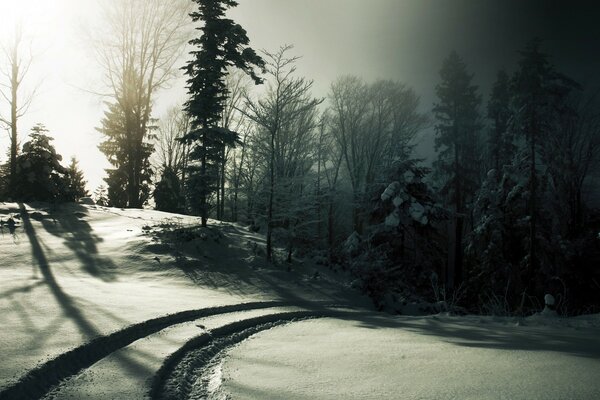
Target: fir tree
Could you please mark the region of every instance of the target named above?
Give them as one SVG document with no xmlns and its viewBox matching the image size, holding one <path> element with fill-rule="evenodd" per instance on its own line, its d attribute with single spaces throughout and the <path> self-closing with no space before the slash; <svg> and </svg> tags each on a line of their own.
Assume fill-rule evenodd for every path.
<svg viewBox="0 0 600 400">
<path fill-rule="evenodd" d="M 109 163 L 115 167 L 106 170 L 108 176 L 105 180 L 108 186 L 109 205 L 115 207 L 140 207 L 149 199 L 152 173 L 149 159 L 154 150 L 154 146 L 149 142 L 155 138 L 151 133 L 153 126 L 144 126 L 143 133 L 132 137 L 131 119 L 119 104 L 109 104 L 105 116 L 101 122 L 102 126 L 96 129 L 107 138 L 97 147 L 107 156 Z"/>
<path fill-rule="evenodd" d="M 198 9 L 190 14 L 194 22 L 202 21 L 204 25 L 197 29 L 202 32 L 201 36 L 190 41 L 195 48 L 191 53 L 193 57 L 184 69 L 188 78 L 187 87 L 190 98 L 185 104 L 185 109 L 191 120 L 191 131 L 183 139 L 189 143 L 193 142 L 197 144 L 190 155 L 191 159 L 196 161 L 197 165 L 190 166 L 190 178 L 195 183 L 189 186 L 193 191 L 191 195 L 198 203 L 197 207 L 202 219 L 202 225 L 206 226 L 209 208 L 208 199 L 218 186 L 217 177 L 217 167 L 222 161 L 222 150 L 225 146 L 235 144 L 238 134 L 219 126 L 225 103 L 228 94 L 225 81 L 228 67 L 235 67 L 247 72 L 257 85 L 263 81 L 255 74 L 254 67 L 264 68 L 264 61 L 248 46 L 249 40 L 244 29 L 232 20 L 225 17 L 226 9 L 237 6 L 236 0 L 194 0 L 198 5 Z"/>
<path fill-rule="evenodd" d="M 107 189 L 104 185 L 100 185 L 94 192 L 93 196 L 96 204 L 99 206 L 103 206 L 104 207 L 108 206 L 109 201 L 108 197 L 108 193 Z"/>
<path fill-rule="evenodd" d="M 76 201 L 83 197 L 89 196 L 89 194 L 86 188 L 87 183 L 84 179 L 83 172 L 79 168 L 78 162 L 76 158 L 72 156 L 71 162 L 67 170 L 68 174 L 70 195 L 74 201 Z"/>
<path fill-rule="evenodd" d="M 480 124 L 479 106 L 481 101 L 477 91 L 477 87 L 472 83 L 473 75 L 468 72 L 465 64 L 456 52 L 452 52 L 444 61 L 440 74 L 442 81 L 436 88 L 436 93 L 439 101 L 434 107 L 434 113 L 437 120 L 435 144 L 435 149 L 438 153 L 438 158 L 434 164 L 437 176 L 441 179 L 441 194 L 447 197 L 456 214 L 455 231 L 454 258 L 447 271 L 447 280 L 448 288 L 452 289 L 458 287 L 462 280 L 462 242 L 464 215 L 471 199 L 478 187 L 480 178 L 478 148 Z"/>
<path fill-rule="evenodd" d="M 184 201 L 179 178 L 173 167 L 165 167 L 162 174 L 161 179 L 157 184 L 153 194 L 155 202 L 155 207 L 157 210 L 175 213 L 179 213 L 183 212 L 184 206 Z"/>
</svg>

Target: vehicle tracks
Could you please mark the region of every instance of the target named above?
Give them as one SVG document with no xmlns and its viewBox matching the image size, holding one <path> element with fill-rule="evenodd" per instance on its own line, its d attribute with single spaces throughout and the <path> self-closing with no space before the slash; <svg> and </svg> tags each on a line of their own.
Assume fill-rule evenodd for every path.
<svg viewBox="0 0 600 400">
<path fill-rule="evenodd" d="M 313 318 L 326 313 L 328 308 L 336 305 L 312 302 L 266 301 L 260 301 L 182 311 L 137 323 L 108 335 L 99 337 L 59 355 L 54 358 L 35 367 L 14 383 L 8 385 L 0 390 L 0 400 L 37 400 L 43 397 L 61 382 L 75 375 L 116 351 L 127 346 L 137 340 L 151 335 L 171 326 L 195 320 L 201 318 L 231 313 L 280 307 L 299 307 L 311 310 L 266 315 L 232 323 L 205 333 L 193 339 L 166 359 L 156 377 L 166 376 L 168 367 L 190 350 L 201 348 L 209 343 L 220 351 L 224 348 L 232 345 L 261 330 L 300 318 Z M 161 378 L 154 378 L 152 393 L 159 393 L 156 388 Z M 242 338 L 233 342 L 233 336 Z"/>
</svg>

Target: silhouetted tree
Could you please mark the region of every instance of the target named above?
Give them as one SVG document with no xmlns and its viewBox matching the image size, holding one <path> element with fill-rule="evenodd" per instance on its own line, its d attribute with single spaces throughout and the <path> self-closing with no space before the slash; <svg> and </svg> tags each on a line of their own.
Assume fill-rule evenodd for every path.
<svg viewBox="0 0 600 400">
<path fill-rule="evenodd" d="M 225 146 L 235 144 L 238 134 L 220 125 L 228 92 L 225 80 L 229 66 L 244 70 L 258 84 L 262 82 L 253 67 L 264 68 L 264 61 L 248 46 L 249 40 L 244 29 L 232 20 L 225 17 L 225 13 L 228 8 L 237 6 L 237 2 L 232 0 L 193 0 L 199 8 L 190 14 L 193 22 L 201 21 L 203 25 L 197 29 L 203 34 L 189 42 L 195 48 L 191 53 L 193 57 L 184 69 L 188 77 L 187 87 L 190 98 L 185 104 L 185 110 L 191 118 L 191 131 L 183 138 L 187 142 L 196 144 L 190 155 L 191 159 L 196 161 L 197 165 L 190 165 L 189 170 L 193 183 L 187 186 L 193 201 L 198 201 L 197 208 L 202 219 L 202 225 L 206 226 L 209 208 L 209 197 L 218 189 L 218 167 L 223 161 L 223 150 Z"/>
<path fill-rule="evenodd" d="M 570 79 L 554 70 L 553 66 L 548 60 L 548 56 L 541 51 L 541 40 L 535 39 L 522 51 L 518 70 L 513 79 L 513 124 L 511 128 L 518 134 L 526 139 L 529 149 L 529 195 L 528 199 L 529 213 L 529 241 L 528 270 L 531 275 L 538 267 L 538 263 L 536 251 L 537 238 L 538 200 L 538 165 L 536 158 L 542 138 L 556 128 L 560 117 L 571 112 L 566 103 L 567 96 L 578 85 Z"/>
<path fill-rule="evenodd" d="M 79 168 L 77 159 L 73 156 L 67 170 L 69 183 L 69 187 L 70 197 L 75 201 L 79 200 L 80 198 L 90 196 L 86 188 L 87 183 L 84 179 L 83 172 Z"/>
<path fill-rule="evenodd" d="M 498 73 L 496 81 L 494 84 L 487 108 L 487 115 L 492 123 L 488 141 L 489 151 L 491 158 L 491 167 L 499 172 L 503 165 L 510 163 L 512 157 L 516 148 L 513 142 L 512 131 L 508 130 L 511 113 L 510 109 L 511 91 L 510 76 L 503 70 Z"/>
<path fill-rule="evenodd" d="M 0 67 L 0 72 L 6 78 L 7 83 L 1 85 L 4 89 L 0 88 L 0 94 L 8 103 L 10 107 L 10 117 L 0 116 L 0 122 L 7 126 L 10 133 L 10 153 L 9 162 L 10 170 L 7 188 L 13 189 L 16 184 L 16 161 L 18 150 L 18 120 L 25 115 L 30 106 L 36 91 L 36 89 L 27 94 L 22 94 L 22 87 L 23 81 L 29 70 L 32 60 L 31 55 L 27 56 L 23 56 L 22 48 L 23 32 L 21 25 L 17 25 L 15 29 L 15 34 L 11 44 L 3 48 L 4 53 L 7 63 L 6 69 Z"/>
<path fill-rule="evenodd" d="M 142 207 L 149 194 L 147 185 L 151 176 L 147 155 L 152 152 L 151 117 L 153 95 L 173 77 L 176 70 L 175 65 L 182 53 L 190 33 L 187 15 L 191 9 L 190 2 L 183 0 L 123 0 L 106 2 L 102 12 L 103 24 L 95 30 L 100 39 L 100 45 L 95 47 L 100 62 L 104 70 L 106 81 L 112 100 L 100 131 L 107 136 L 107 145 L 100 148 L 119 171 L 109 172 L 109 193 L 113 193 L 112 202 L 117 196 L 121 204 L 124 197 L 126 207 Z M 115 190 L 120 187 L 124 178 L 126 195 L 116 194 Z M 117 164 L 113 163 L 115 154 L 119 155 Z M 108 124 L 107 119 L 116 118 Z"/>
<path fill-rule="evenodd" d="M 13 191 L 15 198 L 24 201 L 63 201 L 68 200 L 70 196 L 68 172 L 60 163 L 62 156 L 57 153 L 51 142 L 54 139 L 47 134 L 48 130 L 41 124 L 37 124 L 32 128 L 29 141 L 24 144 L 21 152 L 16 161 L 16 173 L 19 184 L 15 186 Z"/>
<path fill-rule="evenodd" d="M 436 93 L 439 100 L 435 105 L 433 110 L 437 121 L 436 130 L 435 149 L 438 153 L 434 168 L 438 178 L 441 182 L 441 194 L 445 196 L 454 209 L 455 213 L 453 260 L 449 262 L 446 280 L 449 289 L 456 289 L 462 281 L 463 247 L 462 243 L 464 218 L 465 212 L 479 185 L 480 176 L 479 143 L 480 117 L 479 113 L 480 97 L 477 92 L 477 86 L 472 83 L 473 75 L 468 72 L 465 64 L 456 52 L 452 52 L 445 60 L 440 71 L 442 82 L 436 86 Z"/>
<path fill-rule="evenodd" d="M 180 213 L 183 212 L 184 201 L 179 178 L 175 170 L 171 167 L 166 166 L 163 170 L 161 180 L 156 185 L 154 192 L 155 207 L 157 210 L 176 213 Z"/>
<path fill-rule="evenodd" d="M 154 138 L 150 132 L 152 127 L 148 125 L 144 130 L 144 137 L 140 140 L 133 143 L 126 127 L 128 122 L 126 114 L 118 104 L 109 104 L 102 122 L 102 127 L 96 129 L 107 138 L 98 147 L 107 157 L 113 168 L 106 169 L 107 175 L 105 179 L 108 186 L 109 205 L 115 207 L 133 207 L 138 201 L 141 206 L 149 199 L 151 178 L 153 173 L 149 159 L 154 149 L 151 140 Z M 132 193 L 130 189 L 131 183 L 130 177 L 133 170 L 135 170 L 135 198 L 132 203 L 131 197 Z"/>
</svg>

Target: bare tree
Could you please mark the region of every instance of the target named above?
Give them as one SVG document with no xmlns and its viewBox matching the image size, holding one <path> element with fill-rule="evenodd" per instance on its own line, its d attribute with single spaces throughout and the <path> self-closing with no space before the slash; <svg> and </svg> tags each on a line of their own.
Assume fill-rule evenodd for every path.
<svg viewBox="0 0 600 400">
<path fill-rule="evenodd" d="M 22 85 L 23 81 L 27 75 L 32 62 L 31 50 L 28 55 L 23 55 L 22 47 L 23 37 L 23 31 L 22 27 L 19 23 L 15 28 L 15 34 L 11 43 L 2 49 L 5 57 L 6 62 L 4 68 L 0 68 L 0 72 L 7 80 L 0 84 L 0 94 L 10 107 L 10 117 L 0 116 L 0 122 L 6 127 L 9 132 L 10 140 L 10 164 L 9 187 L 13 188 L 15 184 L 16 172 L 16 161 L 18 149 L 18 120 L 25 115 L 31 104 L 37 90 L 37 86 L 30 92 L 22 96 Z"/>
<path fill-rule="evenodd" d="M 221 126 L 239 134 L 243 132 L 244 139 L 241 144 L 242 162 L 245 154 L 244 145 L 243 143 L 248 135 L 248 128 L 247 119 L 243 111 L 244 105 L 244 100 L 247 96 L 251 81 L 247 74 L 240 70 L 236 69 L 231 69 L 225 77 L 225 82 L 227 87 L 228 93 L 221 118 Z M 237 157 L 234 146 L 225 146 L 221 149 L 222 153 L 218 174 L 217 207 L 217 219 L 225 219 L 225 203 L 226 173 L 227 165 L 231 157 Z M 239 189 L 239 179 L 233 184 Z M 236 192 L 235 196 L 237 196 L 237 188 Z"/>
<path fill-rule="evenodd" d="M 598 93 L 588 96 L 578 93 L 570 99 L 568 111 L 564 113 L 557 124 L 546 137 L 540 149 L 544 164 L 547 166 L 559 201 L 556 213 L 564 215 L 562 219 L 566 228 L 565 235 L 576 235 L 584 223 L 584 204 L 583 193 L 585 183 L 600 166 L 600 114 L 597 110 L 600 98 Z"/>
<path fill-rule="evenodd" d="M 426 117 L 418 112 L 418 99 L 413 90 L 399 83 L 388 81 L 379 81 L 369 85 L 359 78 L 352 76 L 346 76 L 340 78 L 332 84 L 329 98 L 330 102 L 331 124 L 332 133 L 341 152 L 353 193 L 353 229 L 360 234 L 362 230 L 362 209 L 363 198 L 369 186 L 398 158 L 407 157 L 410 151 L 410 142 L 426 122 Z"/>
<path fill-rule="evenodd" d="M 140 158 L 141 149 L 148 137 L 153 95 L 176 75 L 178 61 L 184 52 L 186 43 L 191 35 L 191 21 L 187 15 L 193 10 L 193 3 L 183 0 L 117 0 L 103 2 L 102 26 L 98 28 L 95 46 L 98 59 L 104 70 L 104 77 L 110 93 L 118 111 L 113 113 L 123 120 L 120 123 L 123 131 L 120 135 L 121 159 L 117 168 L 123 168 L 127 177 L 127 194 L 129 207 L 141 207 L 140 189 L 143 177 L 144 160 Z"/>
<path fill-rule="evenodd" d="M 293 46 L 282 46 L 276 53 L 264 52 L 267 66 L 267 81 L 266 94 L 256 101 L 248 97 L 246 102 L 247 110 L 245 114 L 261 128 L 268 138 L 268 172 L 269 178 L 267 216 L 267 260 L 272 260 L 272 234 L 274 226 L 274 204 L 277 173 L 281 177 L 289 176 L 302 163 L 298 158 L 296 162 L 284 163 L 284 159 L 296 156 L 304 153 L 305 149 L 299 148 L 298 144 L 301 142 L 299 133 L 308 134 L 314 127 L 314 115 L 317 106 L 321 101 L 310 96 L 310 92 L 313 82 L 303 78 L 295 77 L 297 57 L 288 57 L 287 53 Z"/>
<path fill-rule="evenodd" d="M 332 126 L 331 115 L 327 112 L 322 114 L 319 123 L 319 131 L 317 151 L 317 195 L 320 203 L 324 198 L 327 211 L 327 249 L 328 259 L 330 263 L 333 261 L 333 252 L 335 241 L 335 201 L 338 190 L 337 188 L 340 169 L 343 158 L 343 154 L 332 133 Z M 321 176 L 325 177 L 326 190 L 322 190 Z M 321 221 L 320 211 L 323 205 L 319 204 L 319 211 L 318 218 L 320 227 Z"/>
<path fill-rule="evenodd" d="M 179 177 L 183 177 L 187 165 L 189 150 L 189 146 L 180 140 L 189 130 L 189 118 L 183 111 L 182 106 L 173 106 L 168 109 L 164 117 L 160 119 L 157 130 L 156 145 L 156 151 L 158 168 L 171 168 Z"/>
</svg>

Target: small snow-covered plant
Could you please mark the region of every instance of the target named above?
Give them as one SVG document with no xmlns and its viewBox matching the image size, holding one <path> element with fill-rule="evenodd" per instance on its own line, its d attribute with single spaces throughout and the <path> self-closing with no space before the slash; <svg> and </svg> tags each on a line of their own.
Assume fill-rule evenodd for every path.
<svg viewBox="0 0 600 400">
<path fill-rule="evenodd" d="M 423 297 L 432 297 L 432 289 L 429 279 L 432 272 L 440 272 L 444 263 L 442 236 L 438 230 L 438 223 L 447 217 L 447 213 L 436 201 L 434 193 L 424 179 L 429 170 L 418 165 L 418 160 L 405 160 L 395 162 L 388 178 L 389 184 L 374 187 L 372 197 L 374 202 L 370 225 L 361 235 L 354 233 L 343 243 L 343 253 L 352 271 L 363 283 L 363 290 L 378 304 L 385 296 L 401 287 L 408 288 L 416 294 Z M 459 300 L 447 300 L 452 304 Z"/>
</svg>

